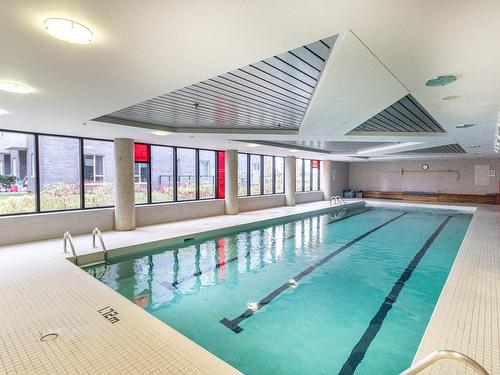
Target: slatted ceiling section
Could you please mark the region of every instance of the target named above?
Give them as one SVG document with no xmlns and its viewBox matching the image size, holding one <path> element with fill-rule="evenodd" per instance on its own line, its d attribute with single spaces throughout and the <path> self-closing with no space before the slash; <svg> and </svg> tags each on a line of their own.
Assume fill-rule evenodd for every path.
<svg viewBox="0 0 500 375">
<path fill-rule="evenodd" d="M 459 144 L 449 144 L 447 145 L 438 146 L 426 148 L 414 150 L 401 152 L 396 154 L 456 154 L 467 153 Z"/>
<path fill-rule="evenodd" d="M 149 124 L 183 128 L 200 127 L 211 129 L 229 128 L 234 129 L 270 129 L 295 130 L 299 128 L 317 83 L 337 37 L 333 36 L 221 75 L 131 106 L 97 119 L 102 121 L 125 120 Z"/>
<path fill-rule="evenodd" d="M 409 94 L 354 129 L 349 133 L 364 132 L 423 132 L 427 133 L 431 132 L 442 133 L 446 131 L 437 122 L 418 102 L 411 94 Z"/>
</svg>

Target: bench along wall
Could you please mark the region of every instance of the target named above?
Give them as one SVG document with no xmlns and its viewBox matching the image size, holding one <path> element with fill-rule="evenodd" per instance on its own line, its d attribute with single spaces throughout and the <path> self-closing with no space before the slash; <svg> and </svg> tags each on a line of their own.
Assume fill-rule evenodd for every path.
<svg viewBox="0 0 500 375">
<path fill-rule="evenodd" d="M 400 192 L 411 191 L 459 194 L 473 194 L 482 195 L 499 193 L 500 158 L 476 158 L 472 159 L 436 160 L 409 160 L 370 162 L 354 162 L 349 164 L 349 186 L 357 190 L 384 191 Z M 485 183 L 478 184 L 476 177 L 476 166 L 489 165 L 488 169 L 495 172 L 495 176 L 488 177 Z M 460 179 L 456 180 L 457 174 L 437 171 L 449 169 L 459 171 Z M 426 172 L 422 169 L 422 164 L 428 164 L 430 169 Z M 402 169 L 406 170 L 402 176 L 401 172 Z"/>
</svg>

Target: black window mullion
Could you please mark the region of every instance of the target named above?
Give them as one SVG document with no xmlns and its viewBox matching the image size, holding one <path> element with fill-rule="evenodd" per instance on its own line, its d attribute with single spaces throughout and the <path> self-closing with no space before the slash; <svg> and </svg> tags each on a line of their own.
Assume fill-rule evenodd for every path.
<svg viewBox="0 0 500 375">
<path fill-rule="evenodd" d="M 310 177 L 310 181 L 309 182 L 310 186 L 309 190 L 312 191 L 313 191 L 313 181 L 312 164 L 312 160 L 310 160 L 309 163 L 309 169 L 310 169 L 309 173 Z"/>
<path fill-rule="evenodd" d="M 215 179 L 214 183 L 215 189 L 215 194 L 214 198 L 218 199 L 220 198 L 219 193 L 219 180 L 218 182 L 219 176 L 219 151 L 214 151 L 215 155 Z"/>
<path fill-rule="evenodd" d="M 79 146 L 80 168 L 80 207 L 81 209 L 85 209 L 85 193 L 84 188 L 85 190 L 84 173 L 84 142 L 83 138 L 79 138 Z"/>
<path fill-rule="evenodd" d="M 305 159 L 302 159 L 302 182 L 301 180 L 302 185 L 301 192 L 305 191 Z"/>
<path fill-rule="evenodd" d="M 199 149 L 195 149 L 195 199 L 198 200 L 200 199 L 200 179 L 199 156 Z"/>
<path fill-rule="evenodd" d="M 177 196 L 177 168 L 177 147 L 173 147 L 173 182 L 172 180 L 173 188 L 173 201 L 176 202 L 178 201 Z"/>
<path fill-rule="evenodd" d="M 34 138 L 35 144 L 35 165 L 31 167 L 36 169 L 35 170 L 35 190 L 36 188 L 35 196 L 36 212 L 40 212 L 41 210 L 41 205 L 40 198 L 41 200 L 40 189 L 40 162 L 39 141 L 39 135 L 35 133 L 35 140 Z"/>
</svg>

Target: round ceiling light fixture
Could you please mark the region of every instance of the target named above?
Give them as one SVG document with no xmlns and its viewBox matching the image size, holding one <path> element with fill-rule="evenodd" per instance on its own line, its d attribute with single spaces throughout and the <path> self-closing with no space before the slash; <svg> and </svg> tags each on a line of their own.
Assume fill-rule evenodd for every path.
<svg viewBox="0 0 500 375">
<path fill-rule="evenodd" d="M 457 77 L 454 75 L 442 75 L 444 76 L 440 76 L 433 78 L 432 78 L 426 81 L 426 86 L 431 87 L 445 86 L 457 80 Z"/>
<path fill-rule="evenodd" d="M 93 34 L 90 29 L 83 25 L 79 23 L 69 19 L 59 18 L 49 18 L 44 21 L 44 26 L 47 32 L 54 37 L 60 40 L 71 43 L 78 44 L 87 44 L 91 42 L 93 38 Z"/>
<path fill-rule="evenodd" d="M 443 96 L 442 100 L 449 101 L 459 98 L 459 95 L 452 95 L 444 97 Z"/>
<path fill-rule="evenodd" d="M 475 126 L 475 124 L 470 123 L 468 124 L 461 124 L 456 126 L 457 129 L 461 129 L 468 128 Z"/>
<path fill-rule="evenodd" d="M 0 90 L 13 93 L 25 94 L 29 93 L 33 91 L 33 89 L 29 86 L 15 82 L 4 81 L 0 81 Z"/>
<path fill-rule="evenodd" d="M 153 135 L 160 136 L 166 136 L 172 133 L 170 133 L 170 132 L 162 130 L 155 130 L 151 132 Z"/>
</svg>

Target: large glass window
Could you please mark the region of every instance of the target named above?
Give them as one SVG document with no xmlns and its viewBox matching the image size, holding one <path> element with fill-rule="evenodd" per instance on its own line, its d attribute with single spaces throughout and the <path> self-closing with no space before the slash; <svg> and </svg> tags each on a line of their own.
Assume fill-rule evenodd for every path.
<svg viewBox="0 0 500 375">
<path fill-rule="evenodd" d="M 261 195 L 261 155 L 250 155 L 250 195 Z"/>
<path fill-rule="evenodd" d="M 177 200 L 181 201 L 186 200 L 192 200 L 196 199 L 196 151 L 193 149 L 177 148 Z"/>
<path fill-rule="evenodd" d="M 149 183 L 149 172 L 150 152 L 149 145 L 145 144 L 136 143 L 134 146 L 134 170 L 135 192 L 135 204 L 148 203 L 149 201 L 148 191 Z"/>
<path fill-rule="evenodd" d="M 155 146 L 151 146 L 151 173 L 152 195 L 152 202 L 167 202 L 175 200 L 173 191 L 174 187 L 173 152 L 173 147 Z"/>
<path fill-rule="evenodd" d="M 303 191 L 303 159 L 296 159 L 296 191 L 301 192 L 299 191 Z"/>
<path fill-rule="evenodd" d="M 238 195 L 240 196 L 244 196 L 248 195 L 248 155 L 246 154 L 238 154 Z"/>
<path fill-rule="evenodd" d="M 275 194 L 284 193 L 284 158 L 282 157 L 275 157 Z"/>
<path fill-rule="evenodd" d="M 85 208 L 96 207 L 110 206 L 114 205 L 114 149 L 113 142 L 109 141 L 90 140 L 84 139 L 84 178 Z"/>
<path fill-rule="evenodd" d="M 264 194 L 273 194 L 273 157 L 271 156 L 265 156 L 263 157 L 264 165 Z"/>
<path fill-rule="evenodd" d="M 199 195 L 200 199 L 215 198 L 215 178 L 216 180 L 215 171 L 215 152 L 213 151 L 199 150 L 199 187 L 200 191 Z"/>
<path fill-rule="evenodd" d="M 0 132 L 0 215 L 32 212 L 36 212 L 36 175 L 35 152 L 35 143 L 33 135 L 13 132 Z"/>
<path fill-rule="evenodd" d="M 320 164 L 319 160 L 313 160 L 312 163 L 312 190 L 319 190 L 320 186 L 319 182 L 320 176 Z"/>
<path fill-rule="evenodd" d="M 303 161 L 304 165 L 304 191 L 310 191 L 311 189 L 311 160 L 304 159 L 306 160 Z"/>
<path fill-rule="evenodd" d="M 79 139 L 66 137 L 50 136 L 39 136 L 40 158 L 40 206 L 42 211 L 47 211 L 73 209 L 77 209 L 81 207 L 80 173 L 80 154 Z"/>
</svg>

